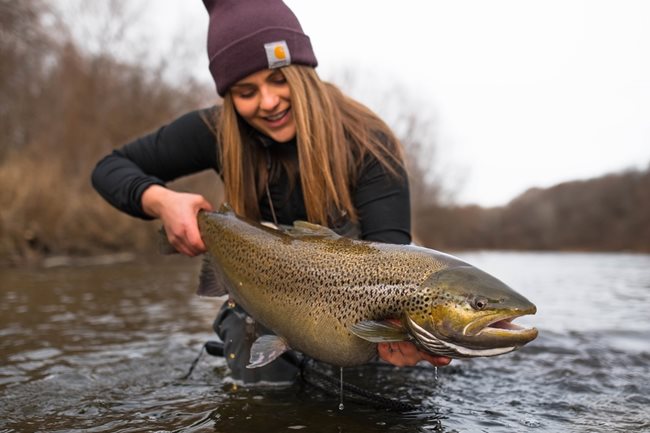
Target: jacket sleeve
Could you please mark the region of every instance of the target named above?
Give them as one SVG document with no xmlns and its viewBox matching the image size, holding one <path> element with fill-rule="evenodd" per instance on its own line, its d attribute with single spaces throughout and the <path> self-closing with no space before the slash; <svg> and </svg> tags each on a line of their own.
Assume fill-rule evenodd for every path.
<svg viewBox="0 0 650 433">
<path fill-rule="evenodd" d="M 151 219 L 142 209 L 141 197 L 144 191 L 150 186 L 155 184 L 162 185 L 177 178 L 211 168 L 219 172 L 216 137 L 212 129 L 206 122 L 214 118 L 216 107 L 195 111 L 184 115 L 152 133 L 139 138 L 117 149 L 99 161 L 93 171 L 91 179 L 93 186 L 101 196 L 116 208 L 130 215 L 144 219 Z"/>
<path fill-rule="evenodd" d="M 361 238 L 365 240 L 399 244 L 407 244 L 411 242 L 411 224 L 410 201 L 408 178 L 405 170 L 399 168 L 397 177 L 390 173 L 373 157 L 368 157 L 359 176 L 353 197 L 358 214 L 361 230 Z"/>
</svg>

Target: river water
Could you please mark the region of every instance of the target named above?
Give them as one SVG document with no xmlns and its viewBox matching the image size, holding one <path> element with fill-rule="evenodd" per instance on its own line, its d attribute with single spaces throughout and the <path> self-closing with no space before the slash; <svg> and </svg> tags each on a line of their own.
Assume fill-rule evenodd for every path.
<svg viewBox="0 0 650 433">
<path fill-rule="evenodd" d="M 371 392 L 414 405 L 414 410 L 397 412 L 362 404 L 346 394 L 344 411 L 338 410 L 338 396 L 303 382 L 287 387 L 241 387 L 230 381 L 224 359 L 204 356 L 189 379 L 182 378 L 205 341 L 215 338 L 210 329 L 219 302 L 193 296 L 200 260 L 171 257 L 110 264 L 0 269 L 0 432 L 61 431 L 116 432 L 134 431 L 233 432 L 517 432 L 619 432 L 650 431 L 650 255 L 559 253 L 466 252 L 457 255 L 503 280 L 537 304 L 538 314 L 517 322 L 538 327 L 541 336 L 518 352 L 493 358 L 455 360 L 447 367 L 394 368 L 382 364 L 344 370 L 345 380 Z"/>
</svg>

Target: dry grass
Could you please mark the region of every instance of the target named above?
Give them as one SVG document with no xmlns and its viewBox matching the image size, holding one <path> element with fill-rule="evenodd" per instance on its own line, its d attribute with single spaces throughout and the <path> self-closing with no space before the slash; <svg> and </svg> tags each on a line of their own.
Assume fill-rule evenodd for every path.
<svg viewBox="0 0 650 433">
<path fill-rule="evenodd" d="M 53 254 L 82 255 L 129 250 L 138 251 L 151 250 L 156 236 L 154 226 L 120 213 L 108 205 L 95 193 L 90 184 L 90 174 L 96 162 L 114 148 L 165 123 L 179 114 L 205 105 L 205 95 L 214 95 L 213 91 L 188 80 L 172 84 L 164 82 L 164 68 L 125 64 L 104 53 L 84 55 L 71 40 L 56 41 L 53 34 L 42 29 L 39 14 L 41 3 L 37 0 L 27 0 L 23 6 L 34 13 L 11 15 L 12 25 L 0 41 L 0 204 L 0 263 L 32 262 Z M 23 33 L 30 31 L 40 36 L 35 42 L 25 45 Z M 205 182 L 203 189 L 215 190 L 216 176 Z"/>
<path fill-rule="evenodd" d="M 3 187 L 0 191 L 0 231 L 2 235 L 0 246 L 0 256 L 6 261 L 33 261 L 49 254 L 87 254 L 102 251 L 129 249 L 143 250 L 151 243 L 151 230 L 144 230 L 143 223 L 112 210 L 92 191 L 88 181 L 80 178 L 67 176 L 62 163 L 57 160 L 32 159 L 23 155 L 11 155 L 0 168 L 0 183 Z"/>
<path fill-rule="evenodd" d="M 54 158 L 47 159 L 30 157 L 24 153 L 10 155 L 0 167 L 0 243 L 0 263 L 19 263 L 39 261 L 50 255 L 84 255 L 123 251 L 133 251 L 155 253 L 158 224 L 144 221 L 125 215 L 108 205 L 91 187 L 89 177 L 94 161 L 89 161 L 86 176 L 70 176 L 62 162 Z M 218 178 L 215 174 L 208 173 L 178 182 L 173 187 L 178 189 L 199 191 L 215 203 L 218 203 L 220 191 Z"/>
</svg>

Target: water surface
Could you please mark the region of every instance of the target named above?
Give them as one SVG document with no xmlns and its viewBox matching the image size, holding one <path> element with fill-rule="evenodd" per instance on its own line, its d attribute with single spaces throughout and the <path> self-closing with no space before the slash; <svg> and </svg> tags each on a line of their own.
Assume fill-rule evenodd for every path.
<svg viewBox="0 0 650 433">
<path fill-rule="evenodd" d="M 346 380 L 366 390 L 415 405 L 415 411 L 394 412 L 362 404 L 346 395 L 345 410 L 338 411 L 338 397 L 304 383 L 282 388 L 261 387 L 243 388 L 231 382 L 223 359 L 205 356 L 189 379 L 182 379 L 205 340 L 214 339 L 210 326 L 218 307 L 217 301 L 194 297 L 199 261 L 178 257 L 108 265 L 64 266 L 47 269 L 0 269 L 0 432 L 47 431 L 117 432 L 121 431 L 310 432 L 511 432 L 515 431 L 618 432 L 650 431 L 650 255 L 612 254 L 473 252 L 457 255 L 503 280 L 537 304 L 538 315 L 517 321 L 539 327 L 540 337 L 518 352 L 494 358 L 458 360 L 436 372 L 432 367 L 403 368 L 375 365 L 344 371 Z"/>
</svg>

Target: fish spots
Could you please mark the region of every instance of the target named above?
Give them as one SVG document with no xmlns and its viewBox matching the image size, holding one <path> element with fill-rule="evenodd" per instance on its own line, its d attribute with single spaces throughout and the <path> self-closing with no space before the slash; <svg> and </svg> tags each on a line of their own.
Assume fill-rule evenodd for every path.
<svg viewBox="0 0 650 433">
<path fill-rule="evenodd" d="M 230 215 L 210 214 L 217 216 L 201 221 L 201 231 L 207 246 L 230 281 L 235 282 L 236 298 L 248 312 L 262 323 L 292 341 L 299 347 L 309 334 L 320 341 L 328 337 L 352 345 L 358 343 L 348 330 L 349 326 L 364 320 L 383 320 L 387 318 L 400 318 L 408 309 L 423 315 L 440 296 L 435 290 L 421 286 L 429 276 L 446 266 L 446 262 L 428 250 L 405 246 L 369 243 L 334 237 L 314 236 L 294 236 L 259 227 Z M 346 357 L 354 355 L 353 348 L 333 355 L 342 363 L 347 363 Z"/>
</svg>

